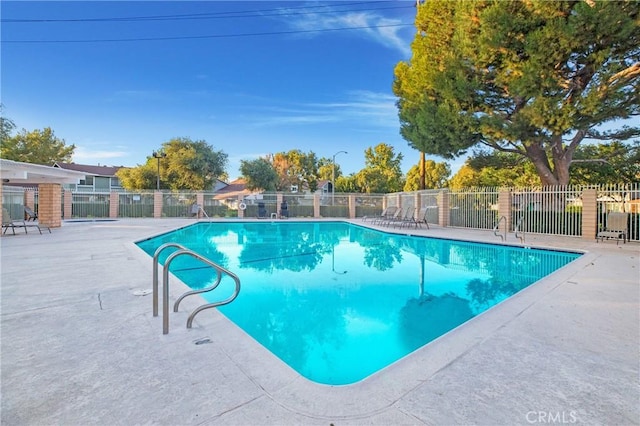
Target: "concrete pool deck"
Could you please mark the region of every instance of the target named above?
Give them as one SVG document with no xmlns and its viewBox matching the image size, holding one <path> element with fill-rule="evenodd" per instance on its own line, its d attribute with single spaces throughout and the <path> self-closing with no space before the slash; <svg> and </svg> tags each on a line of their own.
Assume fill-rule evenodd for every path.
<svg viewBox="0 0 640 426">
<path fill-rule="evenodd" d="M 578 260 L 376 374 L 354 385 L 331 387 L 305 380 L 215 310 L 200 312 L 191 331 L 185 328 L 187 315 L 198 303 L 185 299 L 179 313 L 170 315 L 170 334 L 162 335 L 162 319 L 151 315 L 151 295 L 140 295 L 151 288 L 152 259 L 133 242 L 193 223 L 190 219 L 127 219 L 110 222 L 66 223 L 51 233 L 5 236 L 0 239 L 1 259 L 1 413 L 1 425 L 332 425 L 577 424 L 640 424 L 640 261 L 640 245 L 527 235 L 527 246 L 587 251 Z M 499 243 L 493 232 L 434 227 L 411 234 Z M 186 289 L 176 278 L 171 280 L 171 301 Z M 509 242 L 517 245 L 512 233 Z"/>
</svg>

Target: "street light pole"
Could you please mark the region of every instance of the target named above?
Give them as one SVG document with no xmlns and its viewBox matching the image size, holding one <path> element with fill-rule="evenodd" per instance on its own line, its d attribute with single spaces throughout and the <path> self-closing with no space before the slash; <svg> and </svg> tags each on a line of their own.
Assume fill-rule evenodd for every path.
<svg viewBox="0 0 640 426">
<path fill-rule="evenodd" d="M 153 151 L 152 156 L 157 159 L 157 189 L 159 192 L 160 188 L 160 159 L 166 157 L 166 153 L 162 151 Z"/>
<path fill-rule="evenodd" d="M 343 153 L 348 154 L 347 151 L 337 151 L 332 157 L 332 206 L 334 205 L 335 189 L 335 158 L 338 154 Z"/>
</svg>

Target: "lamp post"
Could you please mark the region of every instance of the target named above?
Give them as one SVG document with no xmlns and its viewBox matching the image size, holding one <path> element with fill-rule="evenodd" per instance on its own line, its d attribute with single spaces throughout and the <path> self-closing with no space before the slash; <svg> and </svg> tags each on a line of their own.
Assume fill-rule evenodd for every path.
<svg viewBox="0 0 640 426">
<path fill-rule="evenodd" d="M 348 154 L 347 151 L 337 151 L 332 157 L 332 182 L 331 180 L 332 186 L 332 206 L 334 205 L 335 187 L 335 158 L 338 154 L 343 153 Z"/>
<path fill-rule="evenodd" d="M 153 151 L 152 156 L 157 159 L 157 189 L 159 192 L 160 188 L 160 162 L 161 158 L 165 158 L 167 154 L 162 151 Z"/>
</svg>

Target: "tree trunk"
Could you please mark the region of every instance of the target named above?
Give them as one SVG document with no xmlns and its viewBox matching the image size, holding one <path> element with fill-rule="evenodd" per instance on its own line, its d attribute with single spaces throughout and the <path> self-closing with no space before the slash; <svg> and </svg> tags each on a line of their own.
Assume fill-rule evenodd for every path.
<svg viewBox="0 0 640 426">
<path fill-rule="evenodd" d="M 547 157 L 546 151 L 537 143 L 534 143 L 529 145 L 525 145 L 527 156 L 533 163 L 537 171 L 541 181 L 542 186 L 560 185 L 558 180 L 552 169 Z"/>
</svg>

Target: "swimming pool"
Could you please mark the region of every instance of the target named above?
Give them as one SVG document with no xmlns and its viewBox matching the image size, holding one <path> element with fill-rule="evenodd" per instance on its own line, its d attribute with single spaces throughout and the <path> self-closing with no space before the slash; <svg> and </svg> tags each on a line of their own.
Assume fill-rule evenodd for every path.
<svg viewBox="0 0 640 426">
<path fill-rule="evenodd" d="M 319 383 L 334 385 L 350 384 L 359 381 L 396 361 L 579 257 L 578 253 L 554 251 L 391 234 L 344 222 L 265 221 L 261 222 L 202 222 L 136 243 L 151 257 L 158 246 L 168 242 L 179 243 L 235 272 L 243 282 L 240 294 L 231 304 L 219 307 L 219 311 L 304 377 Z M 215 280 L 215 272 L 195 259 L 179 256 L 171 265 L 171 272 L 194 289 L 206 287 Z M 232 280 L 224 280 L 216 290 L 203 296 L 210 301 L 222 300 L 233 292 Z M 166 250 L 160 258 L 162 264 L 172 250 Z"/>
</svg>

